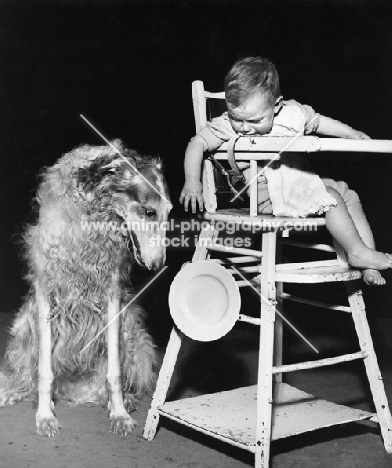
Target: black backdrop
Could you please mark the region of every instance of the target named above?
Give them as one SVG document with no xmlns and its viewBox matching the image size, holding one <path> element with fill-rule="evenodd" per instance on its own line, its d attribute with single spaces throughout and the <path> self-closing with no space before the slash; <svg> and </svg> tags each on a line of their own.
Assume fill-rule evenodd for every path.
<svg viewBox="0 0 392 468">
<path fill-rule="evenodd" d="M 64 0 L 8 1 L 0 0 L 0 106 L 1 204 L 1 312 L 17 308 L 27 287 L 21 279 L 23 268 L 19 260 L 17 240 L 30 211 L 30 205 L 37 183 L 36 176 L 42 166 L 53 164 L 61 154 L 82 143 L 101 144 L 101 140 L 79 116 L 84 114 L 108 138 L 120 137 L 129 147 L 160 155 L 164 160 L 172 198 L 176 205 L 183 180 L 183 152 L 194 131 L 190 91 L 191 81 L 203 79 L 210 90 L 222 90 L 223 76 L 237 57 L 256 54 L 269 57 L 279 68 L 284 96 L 311 105 L 319 112 L 344 121 L 376 138 L 392 139 L 390 111 L 392 107 L 392 8 L 387 1 L 365 0 L 208 1 L 198 0 L 124 1 Z M 314 156 L 314 163 L 319 169 L 346 181 L 359 192 L 375 234 L 379 249 L 392 252 L 392 236 L 390 218 L 392 156 Z M 374 314 L 387 317 L 392 309 L 392 274 L 387 272 L 388 286 L 378 291 L 367 289 L 368 298 L 377 304 Z M 185 216 L 178 204 L 172 214 L 178 218 Z M 190 257 L 191 252 L 181 251 L 181 259 Z"/>
</svg>

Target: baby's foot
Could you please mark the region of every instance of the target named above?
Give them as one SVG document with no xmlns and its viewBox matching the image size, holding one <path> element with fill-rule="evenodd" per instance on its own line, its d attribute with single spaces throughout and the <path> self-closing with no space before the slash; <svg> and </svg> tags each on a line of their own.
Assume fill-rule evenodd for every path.
<svg viewBox="0 0 392 468">
<path fill-rule="evenodd" d="M 386 284 L 386 280 L 381 275 L 379 271 L 372 269 L 365 269 L 362 273 L 363 278 L 364 282 L 368 285 L 372 285 L 381 286 Z"/>
<path fill-rule="evenodd" d="M 367 247 L 366 247 L 354 253 L 348 254 L 348 261 L 349 265 L 353 267 L 362 269 L 383 270 L 390 268 L 392 268 L 392 255 L 387 253 L 383 253 Z"/>
</svg>

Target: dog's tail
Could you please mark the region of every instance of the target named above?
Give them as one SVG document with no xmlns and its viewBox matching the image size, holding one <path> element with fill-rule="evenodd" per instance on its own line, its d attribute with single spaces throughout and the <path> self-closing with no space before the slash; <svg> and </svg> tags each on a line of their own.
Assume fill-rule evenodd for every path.
<svg viewBox="0 0 392 468">
<path fill-rule="evenodd" d="M 30 397 L 36 398 L 36 376 L 35 369 L 37 369 L 38 359 L 38 343 L 37 336 L 35 332 L 34 312 L 36 307 L 32 295 L 30 295 L 18 313 L 10 331 L 10 339 L 8 343 L 5 358 L 4 372 L 0 372 L 0 406 L 9 405 Z"/>
<path fill-rule="evenodd" d="M 8 382 L 9 376 L 7 376 L 1 369 L 0 371 L 0 394 L 4 393 L 8 385 Z"/>
<path fill-rule="evenodd" d="M 146 393 L 150 394 L 154 389 L 156 381 L 157 367 L 157 357 L 156 350 L 151 337 L 145 327 L 145 312 L 141 307 L 132 303 L 122 317 L 122 368 L 123 392 L 130 392 L 137 398 Z"/>
</svg>

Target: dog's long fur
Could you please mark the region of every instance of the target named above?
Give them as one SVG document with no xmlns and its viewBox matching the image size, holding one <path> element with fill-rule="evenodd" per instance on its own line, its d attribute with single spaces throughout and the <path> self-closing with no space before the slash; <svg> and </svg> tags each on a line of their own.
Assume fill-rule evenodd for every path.
<svg viewBox="0 0 392 468">
<path fill-rule="evenodd" d="M 14 321 L 6 353 L 6 364 L 10 372 L 8 388 L 0 394 L 0 406 L 14 403 L 28 397 L 38 397 L 37 433 L 52 436 L 58 432 L 58 422 L 53 413 L 53 398 L 64 398 L 76 404 L 92 401 L 109 404 L 112 431 L 124 435 L 136 428 L 136 422 L 128 414 L 134 407 L 135 400 L 145 392 L 150 392 L 154 384 L 156 359 L 153 341 L 144 326 L 144 311 L 134 303 L 127 305 L 133 297 L 129 277 L 136 262 L 150 269 L 159 268 L 165 261 L 165 249 L 156 241 L 165 234 L 162 227 L 171 208 L 160 162 L 154 158 L 140 156 L 137 152 L 125 149 L 117 139 L 112 146 L 82 146 L 64 155 L 56 164 L 45 171 L 37 193 L 38 221 L 27 228 L 25 235 L 25 254 L 28 265 L 27 278 L 31 285 L 30 291 Z M 112 320 L 106 331 L 101 331 Z"/>
</svg>

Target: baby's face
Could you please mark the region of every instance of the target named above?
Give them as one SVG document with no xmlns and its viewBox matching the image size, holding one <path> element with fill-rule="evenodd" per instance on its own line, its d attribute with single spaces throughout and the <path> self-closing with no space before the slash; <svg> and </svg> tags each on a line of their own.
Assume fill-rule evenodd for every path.
<svg viewBox="0 0 392 468">
<path fill-rule="evenodd" d="M 269 103 L 268 94 L 256 94 L 242 105 L 235 108 L 227 104 L 228 112 L 228 117 L 235 132 L 241 135 L 250 135 L 254 134 L 263 135 L 267 134 L 272 128 L 275 114 L 278 108 L 278 104 L 272 105 Z"/>
</svg>

